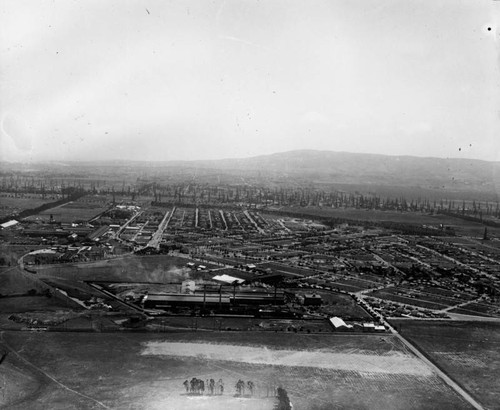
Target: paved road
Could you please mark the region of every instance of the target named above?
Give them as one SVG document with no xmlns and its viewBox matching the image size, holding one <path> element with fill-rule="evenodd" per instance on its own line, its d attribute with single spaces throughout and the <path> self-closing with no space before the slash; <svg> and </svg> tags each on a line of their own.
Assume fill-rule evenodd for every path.
<svg viewBox="0 0 500 410">
<path fill-rule="evenodd" d="M 144 211 L 140 211 L 135 214 L 121 226 L 117 232 L 116 231 L 115 238 L 118 239 L 121 234 L 131 222 L 141 215 Z"/>
<path fill-rule="evenodd" d="M 255 227 L 258 231 L 259 233 L 263 234 L 267 233 L 262 229 L 261 229 L 255 221 L 250 214 L 248 210 L 245 210 L 243 213 L 247 218 Z"/>
<path fill-rule="evenodd" d="M 159 246 L 162 238 L 163 233 L 166 229 L 174 213 L 175 213 L 176 207 L 174 206 L 171 212 L 167 211 L 164 216 L 164 217 L 158 227 L 157 231 L 153 234 L 151 239 L 145 247 L 153 247 L 159 250 Z"/>
<path fill-rule="evenodd" d="M 219 212 L 220 214 L 225 227 L 226 228 L 223 230 L 227 231 L 228 230 L 228 226 L 225 218 L 224 213 L 222 210 L 219 210 Z"/>
</svg>

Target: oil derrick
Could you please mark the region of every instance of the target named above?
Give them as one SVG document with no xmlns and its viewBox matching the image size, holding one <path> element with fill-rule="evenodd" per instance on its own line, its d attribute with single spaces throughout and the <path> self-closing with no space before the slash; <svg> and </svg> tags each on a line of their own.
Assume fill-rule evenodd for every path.
<svg viewBox="0 0 500 410">
<path fill-rule="evenodd" d="M 485 227 L 483 236 L 483 240 L 489 240 L 488 236 L 487 227 Z"/>
</svg>

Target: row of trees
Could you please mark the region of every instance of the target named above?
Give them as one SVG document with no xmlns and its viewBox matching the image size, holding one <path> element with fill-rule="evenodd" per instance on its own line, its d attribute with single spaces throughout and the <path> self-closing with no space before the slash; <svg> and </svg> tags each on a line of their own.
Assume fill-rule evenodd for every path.
<svg viewBox="0 0 500 410">
<path fill-rule="evenodd" d="M 237 395 L 245 395 L 245 391 L 247 388 L 248 393 L 252 396 L 254 395 L 254 391 L 255 387 L 253 381 L 249 381 L 245 384 L 244 380 L 239 379 L 235 386 L 237 393 Z"/>
<path fill-rule="evenodd" d="M 482 201 L 478 199 L 468 201 L 447 199 L 431 200 L 423 197 L 391 196 L 373 192 L 367 192 L 320 189 L 316 187 L 280 187 L 272 188 L 264 186 L 217 184 L 200 184 L 189 182 L 165 184 L 137 179 L 136 183 L 124 181 L 115 188 L 113 184 L 103 180 L 91 180 L 84 178 L 62 179 L 46 177 L 41 179 L 32 176 L 24 178 L 11 176 L 2 178 L 1 189 L 5 192 L 17 192 L 51 194 L 57 193 L 67 195 L 71 191 L 77 190 L 92 194 L 101 193 L 128 196 L 133 200 L 141 195 L 154 197 L 154 202 L 204 204 L 234 204 L 287 206 L 317 206 L 335 208 L 348 208 L 432 212 L 444 210 L 477 216 L 481 214 L 494 216 L 500 219 L 500 205 L 498 201 Z"/>
<path fill-rule="evenodd" d="M 244 203 L 248 205 L 303 206 L 318 206 L 336 208 L 350 208 L 430 212 L 440 210 L 459 210 L 464 212 L 477 213 L 481 210 L 489 215 L 500 217 L 500 207 L 498 201 L 489 202 L 480 200 L 460 201 L 444 198 L 438 200 L 421 197 L 391 196 L 372 192 L 362 193 L 357 191 L 349 192 L 338 190 L 329 191 L 312 187 L 287 187 L 271 188 L 263 186 L 235 185 L 215 185 L 188 183 L 162 184 L 156 182 L 145 183 L 138 189 L 141 194 L 154 196 L 154 202 L 209 204 L 239 204 Z"/>
</svg>

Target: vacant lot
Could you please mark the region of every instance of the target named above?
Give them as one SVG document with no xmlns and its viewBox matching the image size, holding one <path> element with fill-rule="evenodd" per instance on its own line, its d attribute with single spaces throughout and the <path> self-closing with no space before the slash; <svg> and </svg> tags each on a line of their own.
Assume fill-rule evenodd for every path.
<svg viewBox="0 0 500 410">
<path fill-rule="evenodd" d="M 498 381 L 500 373 L 500 359 L 498 353 L 500 349 L 500 323 L 482 322 L 447 322 L 398 320 L 393 321 L 397 328 L 402 327 L 402 335 L 416 345 L 432 360 L 458 383 L 487 408 L 498 409 L 500 401 L 500 385 Z"/>
<path fill-rule="evenodd" d="M 423 364 L 404 349 L 393 336 L 315 335 L 289 335 L 285 338 L 278 334 L 244 332 L 240 333 L 197 332 L 156 335 L 129 333 L 51 333 L 3 332 L 0 341 L 0 349 L 9 349 L 10 353 L 0 369 L 0 377 L 5 377 L 5 387 L 9 394 L 12 409 L 93 409 L 104 408 L 147 409 L 272 409 L 274 401 L 266 397 L 279 385 L 287 390 L 295 409 L 384 409 L 470 409 L 467 405 Z M 216 397 L 205 394 L 201 396 L 187 396 L 182 383 L 193 378 L 223 380 L 225 395 Z M 235 382 L 240 379 L 255 382 L 255 397 L 235 398 Z M 24 401 L 18 388 L 16 397 L 14 390 L 21 377 L 27 387 L 36 380 L 37 385 L 26 391 Z M 12 376 L 13 369 L 17 369 L 18 378 Z"/>
</svg>

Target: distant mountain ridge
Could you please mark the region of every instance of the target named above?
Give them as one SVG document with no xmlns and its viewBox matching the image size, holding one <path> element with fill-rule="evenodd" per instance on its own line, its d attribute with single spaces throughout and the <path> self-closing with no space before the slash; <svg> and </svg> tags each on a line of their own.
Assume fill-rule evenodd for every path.
<svg viewBox="0 0 500 410">
<path fill-rule="evenodd" d="M 310 150 L 299 150 L 237 159 L 179 161 L 163 161 L 155 162 L 118 160 L 104 161 L 56 163 L 45 164 L 50 167 L 60 167 L 79 168 L 84 172 L 85 167 L 90 166 L 101 168 L 149 168 L 187 170 L 211 171 L 239 175 L 246 173 L 276 180 L 295 179 L 320 183 L 337 184 L 358 184 L 380 186 L 416 187 L 434 190 L 468 191 L 472 192 L 477 191 L 500 194 L 500 162 L 496 162 L 472 159 L 401 156 Z M 0 165 L 3 170 L 9 169 L 9 164 L 4 162 Z"/>
<path fill-rule="evenodd" d="M 394 156 L 375 154 L 363 154 L 343 152 L 307 150 L 292 151 L 240 159 L 230 159 L 203 161 L 179 161 L 164 163 L 173 166 L 182 166 L 228 170 L 253 171 L 262 173 L 285 174 L 323 180 L 327 179 L 341 183 L 387 184 L 424 186 L 435 188 L 478 189 L 482 190 L 487 186 L 491 189 L 500 188 L 500 162 L 494 162 L 472 159 L 464 159 L 454 158 L 446 159 L 429 157 L 399 156 Z"/>
</svg>

